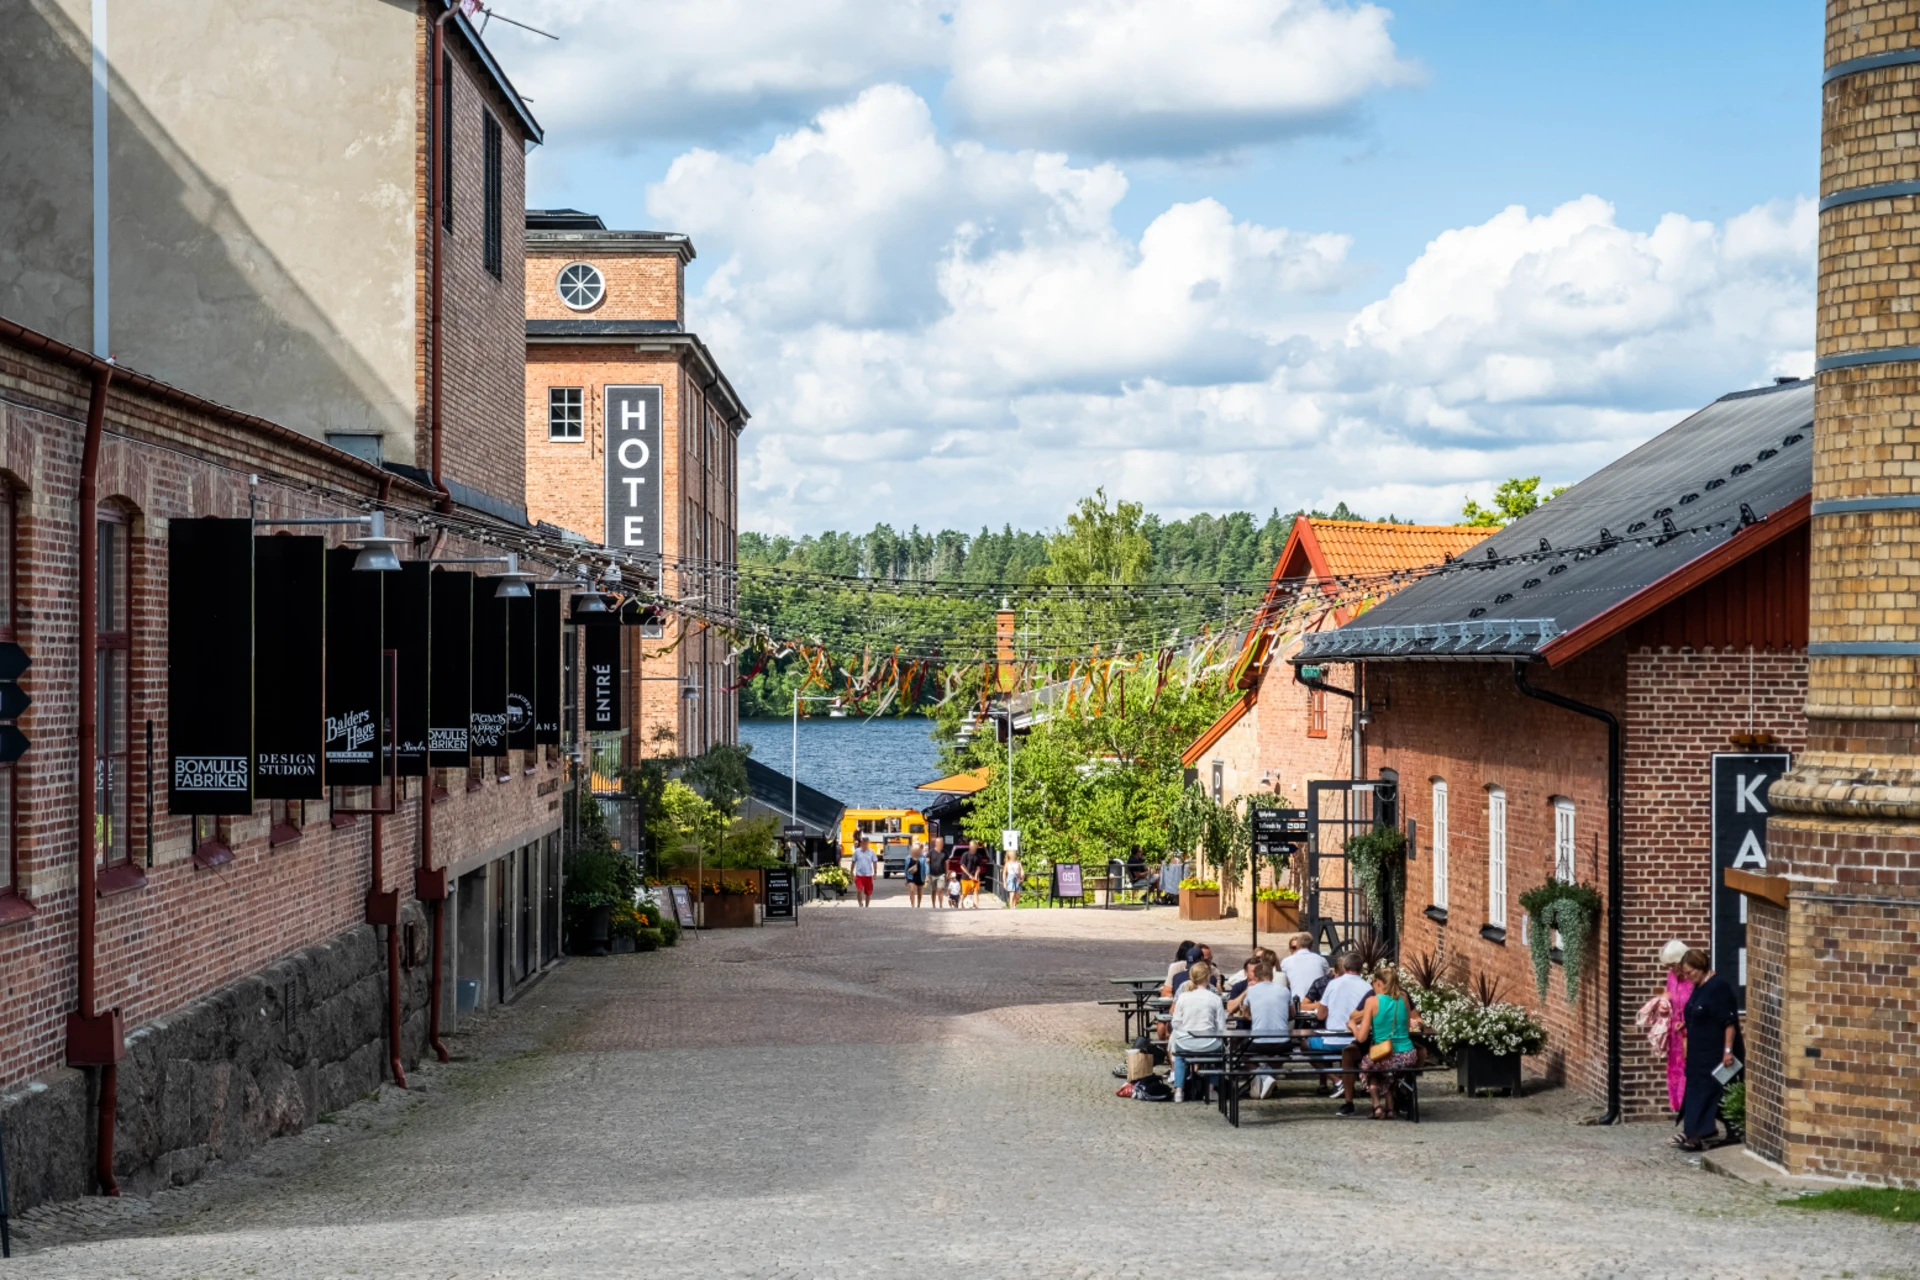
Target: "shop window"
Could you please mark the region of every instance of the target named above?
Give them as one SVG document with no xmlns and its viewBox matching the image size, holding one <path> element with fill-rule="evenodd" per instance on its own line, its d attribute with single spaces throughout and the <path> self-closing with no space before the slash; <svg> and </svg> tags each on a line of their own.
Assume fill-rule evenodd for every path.
<svg viewBox="0 0 1920 1280">
<path fill-rule="evenodd" d="M 549 439 L 556 441 L 581 441 L 584 437 L 583 389 L 576 387 L 555 387 L 549 389 Z"/>
<path fill-rule="evenodd" d="M 1445 780 L 1434 778 L 1432 784 L 1431 823 L 1432 905 L 1445 911 L 1448 904 L 1448 870 L 1449 848 L 1448 789 Z"/>
<path fill-rule="evenodd" d="M 1507 925 L 1507 801 L 1504 791 L 1498 787 L 1489 787 L 1488 792 L 1488 910 L 1487 925 L 1504 930 Z"/>
<path fill-rule="evenodd" d="M 1569 883 L 1575 880 L 1575 805 L 1570 799 L 1556 798 L 1554 802 L 1555 837 L 1555 877 Z"/>
<path fill-rule="evenodd" d="M 1328 737 L 1326 709 L 1326 695 L 1324 689 L 1310 689 L 1308 698 L 1306 735 L 1311 738 L 1324 738 Z"/>
<path fill-rule="evenodd" d="M 95 662 L 96 667 L 95 856 L 108 867 L 126 864 L 129 857 L 130 779 L 128 752 L 130 710 L 130 660 L 131 638 L 129 525 L 118 512 L 102 512 L 98 521 L 96 585 L 97 615 Z"/>
</svg>

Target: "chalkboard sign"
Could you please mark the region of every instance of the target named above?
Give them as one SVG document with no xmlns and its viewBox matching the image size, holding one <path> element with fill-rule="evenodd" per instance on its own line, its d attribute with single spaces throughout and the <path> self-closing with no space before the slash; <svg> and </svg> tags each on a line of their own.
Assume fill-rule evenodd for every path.
<svg viewBox="0 0 1920 1280">
<path fill-rule="evenodd" d="M 790 868 L 768 869 L 764 874 L 764 919 L 769 920 L 794 920 L 797 924 L 797 898 L 794 871 Z"/>
<path fill-rule="evenodd" d="M 688 887 L 683 885 L 667 886 L 675 919 L 683 929 L 692 929 L 696 927 L 692 903 Z"/>
<path fill-rule="evenodd" d="M 1066 899 L 1078 899 L 1084 896 L 1082 875 L 1083 871 L 1081 864 L 1059 863 L 1054 865 L 1054 897 Z"/>
</svg>

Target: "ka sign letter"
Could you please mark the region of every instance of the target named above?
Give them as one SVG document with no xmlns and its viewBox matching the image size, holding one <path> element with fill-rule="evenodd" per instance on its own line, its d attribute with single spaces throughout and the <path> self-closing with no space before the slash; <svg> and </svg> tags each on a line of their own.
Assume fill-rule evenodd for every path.
<svg viewBox="0 0 1920 1280">
<path fill-rule="evenodd" d="M 637 554 L 658 555 L 661 516 L 662 390 L 659 386 L 610 386 L 605 389 L 606 458 L 605 497 L 605 544 L 610 548 Z"/>
</svg>

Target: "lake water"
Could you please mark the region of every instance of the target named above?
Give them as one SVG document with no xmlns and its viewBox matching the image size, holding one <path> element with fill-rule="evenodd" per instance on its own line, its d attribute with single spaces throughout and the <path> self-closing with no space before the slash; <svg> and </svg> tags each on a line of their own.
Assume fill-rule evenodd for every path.
<svg viewBox="0 0 1920 1280">
<path fill-rule="evenodd" d="M 940 777 L 937 749 L 930 735 L 934 721 L 924 718 L 835 719 L 822 716 L 800 720 L 798 730 L 798 780 L 853 808 L 921 808 L 940 796 L 915 790 L 918 784 Z M 743 720 L 740 725 L 741 742 L 752 745 L 754 759 L 785 774 L 790 771 L 793 742 L 792 721 L 780 720 Z"/>
</svg>

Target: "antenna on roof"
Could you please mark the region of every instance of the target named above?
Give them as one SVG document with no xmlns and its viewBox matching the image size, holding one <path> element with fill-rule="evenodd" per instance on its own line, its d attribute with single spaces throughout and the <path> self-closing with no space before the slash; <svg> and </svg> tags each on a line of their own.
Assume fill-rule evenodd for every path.
<svg viewBox="0 0 1920 1280">
<path fill-rule="evenodd" d="M 484 16 L 479 33 L 484 34 L 487 23 L 496 18 L 509 25 L 558 41 L 559 37 L 543 30 L 501 15 L 495 10 L 487 6 L 480 0 L 458 0 L 458 4 L 463 16 L 471 20 L 476 12 Z"/>
</svg>

